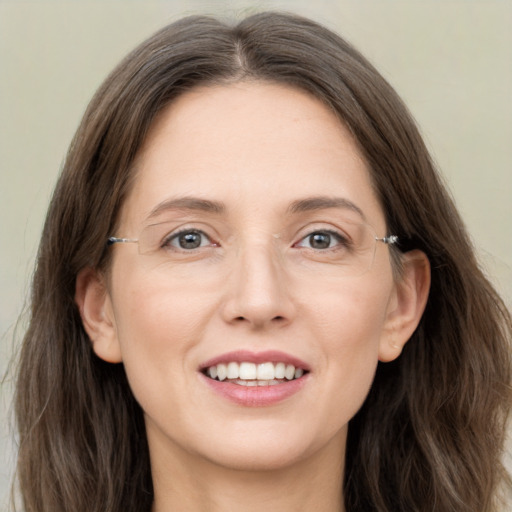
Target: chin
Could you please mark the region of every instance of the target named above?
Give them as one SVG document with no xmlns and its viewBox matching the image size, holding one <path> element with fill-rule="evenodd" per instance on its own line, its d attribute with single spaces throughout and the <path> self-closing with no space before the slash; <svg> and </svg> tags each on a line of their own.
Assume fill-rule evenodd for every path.
<svg viewBox="0 0 512 512">
<path fill-rule="evenodd" d="M 203 452 L 203 456 L 211 462 L 219 466 L 232 470 L 252 472 L 278 471 L 297 466 L 297 464 L 316 457 L 326 450 L 340 450 L 340 459 L 343 453 L 346 434 L 345 430 L 339 432 L 332 438 L 323 439 L 317 436 L 312 436 L 300 429 L 295 432 L 288 428 L 284 430 L 277 428 L 265 431 L 263 435 L 252 432 L 244 432 L 245 435 L 228 435 L 224 432 L 219 442 L 209 444 L 207 453 Z"/>
<path fill-rule="evenodd" d="M 294 466 L 302 460 L 307 458 L 306 453 L 302 450 L 291 447 L 286 450 L 281 449 L 276 451 L 269 447 L 263 448 L 256 448 L 245 446 L 232 452 L 216 453 L 209 459 L 211 463 L 222 467 L 229 470 L 248 472 L 270 472 L 284 470 Z"/>
</svg>

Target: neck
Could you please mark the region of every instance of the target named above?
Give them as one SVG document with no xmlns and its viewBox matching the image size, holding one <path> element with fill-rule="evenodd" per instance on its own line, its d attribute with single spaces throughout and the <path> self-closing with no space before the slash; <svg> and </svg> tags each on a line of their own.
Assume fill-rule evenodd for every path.
<svg viewBox="0 0 512 512">
<path fill-rule="evenodd" d="M 344 446 L 327 446 L 306 459 L 298 461 L 288 467 L 266 470 L 242 470 L 227 468 L 192 455 L 174 450 L 171 457 L 152 457 L 152 469 L 155 498 L 152 512 L 167 512 L 175 510 L 190 512 L 224 512 L 228 510 L 242 510 L 246 512 L 288 512 L 304 512 L 314 510 L 318 512 L 344 512 L 342 491 Z"/>
</svg>

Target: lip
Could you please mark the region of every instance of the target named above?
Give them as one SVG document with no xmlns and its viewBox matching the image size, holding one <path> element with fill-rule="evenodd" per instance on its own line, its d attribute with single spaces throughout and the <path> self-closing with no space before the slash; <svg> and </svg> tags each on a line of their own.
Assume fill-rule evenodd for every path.
<svg viewBox="0 0 512 512">
<path fill-rule="evenodd" d="M 276 385 L 272 386 L 260 386 L 248 387 L 239 385 L 224 381 L 219 381 L 212 379 L 199 372 L 199 376 L 204 382 L 213 392 L 230 401 L 238 405 L 248 407 L 262 407 L 276 405 L 300 391 L 309 380 L 310 374 L 308 373 L 299 378 Z"/>
<path fill-rule="evenodd" d="M 296 357 L 280 351 L 274 350 L 270 350 L 259 352 L 255 352 L 244 350 L 240 350 L 223 354 L 210 359 L 199 366 L 199 371 L 202 371 L 212 366 L 223 363 L 236 362 L 248 362 L 258 364 L 268 362 L 277 363 L 282 362 L 286 364 L 290 364 L 309 372 L 311 371 L 310 367 L 307 363 Z"/>
<path fill-rule="evenodd" d="M 255 352 L 241 350 L 227 353 L 217 356 L 201 364 L 199 368 L 199 378 L 216 394 L 238 405 L 248 407 L 264 407 L 278 404 L 300 391 L 308 381 L 310 377 L 310 366 L 300 359 L 280 351 L 273 350 L 269 351 Z M 204 370 L 215 365 L 230 362 L 248 362 L 258 364 L 268 362 L 276 363 L 280 362 L 293 365 L 306 371 L 304 375 L 299 378 L 288 381 L 272 386 L 261 386 L 247 387 L 224 381 L 213 380 L 204 374 Z"/>
</svg>

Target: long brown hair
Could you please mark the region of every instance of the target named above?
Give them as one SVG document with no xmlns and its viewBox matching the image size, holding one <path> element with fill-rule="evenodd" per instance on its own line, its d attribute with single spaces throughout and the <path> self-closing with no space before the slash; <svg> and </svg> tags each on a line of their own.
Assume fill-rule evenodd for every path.
<svg viewBox="0 0 512 512">
<path fill-rule="evenodd" d="M 310 20 L 287 14 L 265 13 L 250 17 L 233 26 L 208 17 L 188 17 L 164 28 L 128 55 L 103 84 L 89 105 L 72 144 L 46 218 L 33 282 L 30 323 L 21 350 L 16 398 L 16 412 L 20 438 L 18 469 L 19 484 L 26 512 L 102 511 L 149 511 L 152 500 L 152 484 L 143 415 L 129 388 L 123 366 L 107 364 L 94 355 L 74 301 L 76 275 L 83 267 L 108 268 L 105 241 L 115 230 L 118 213 L 133 180 L 134 159 L 155 116 L 178 95 L 194 86 L 243 80 L 264 80 L 292 85 L 315 95 L 331 108 L 350 129 L 370 167 L 375 189 L 384 210 L 389 231 L 400 236 L 402 252 L 415 248 L 427 253 L 432 269 L 431 293 L 422 321 L 397 362 L 380 364 L 367 400 L 349 426 L 344 495 L 347 511 L 468 511 L 490 512 L 498 510 L 497 493 L 507 478 L 501 460 L 511 396 L 511 317 L 480 269 L 461 220 L 439 178 L 413 120 L 394 91 L 365 58 L 341 38 Z"/>
</svg>

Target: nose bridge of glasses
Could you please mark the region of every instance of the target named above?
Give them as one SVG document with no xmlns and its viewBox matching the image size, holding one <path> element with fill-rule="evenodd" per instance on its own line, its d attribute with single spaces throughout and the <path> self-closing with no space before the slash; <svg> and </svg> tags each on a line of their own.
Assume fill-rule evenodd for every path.
<svg viewBox="0 0 512 512">
<path fill-rule="evenodd" d="M 243 276 L 245 282 L 255 285 L 260 284 L 264 286 L 270 285 L 274 286 L 279 284 L 286 274 L 285 249 L 283 242 L 279 234 L 273 234 L 269 232 L 256 232 L 240 238 L 238 241 L 234 241 L 235 250 L 233 252 L 233 260 L 231 260 L 231 264 L 238 275 Z"/>
</svg>

